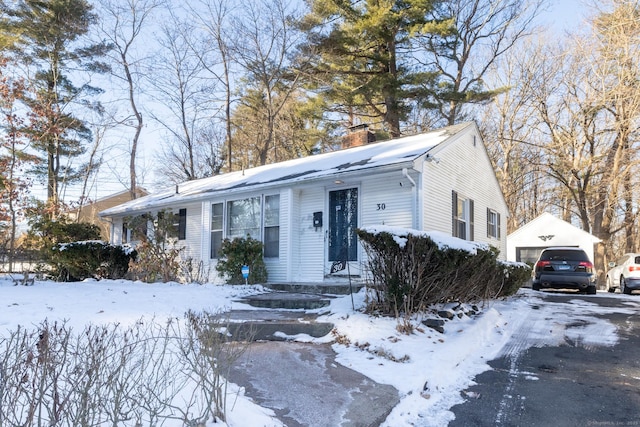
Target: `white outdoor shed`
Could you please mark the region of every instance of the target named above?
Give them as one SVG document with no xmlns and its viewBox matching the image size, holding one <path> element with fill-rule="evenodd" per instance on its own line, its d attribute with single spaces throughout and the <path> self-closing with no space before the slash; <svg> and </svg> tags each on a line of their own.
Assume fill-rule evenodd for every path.
<svg viewBox="0 0 640 427">
<path fill-rule="evenodd" d="M 602 241 L 593 235 L 549 213 L 545 212 L 507 236 L 507 260 L 534 263 L 543 249 L 552 246 L 580 247 L 587 253 L 592 262 L 594 261 L 594 245 Z"/>
<path fill-rule="evenodd" d="M 117 244 L 128 241 L 127 222 L 129 218 L 148 213 L 172 211 L 178 228 L 177 244 L 185 247 L 184 256 L 202 264 L 211 273 L 210 280 L 216 282 L 222 280 L 214 275 L 217 254 L 223 239 L 250 236 L 263 242 L 269 282 L 297 283 L 343 280 L 347 271 L 353 276 L 366 277 L 366 254 L 355 233 L 355 229 L 363 226 L 383 225 L 428 231 L 432 230 L 497 247 L 505 259 L 507 206 L 476 124 L 469 122 L 421 134 L 359 146 L 186 182 L 103 211 L 99 215 L 111 224 L 111 242 Z M 332 263 L 347 259 L 349 269 L 330 275 Z"/>
</svg>

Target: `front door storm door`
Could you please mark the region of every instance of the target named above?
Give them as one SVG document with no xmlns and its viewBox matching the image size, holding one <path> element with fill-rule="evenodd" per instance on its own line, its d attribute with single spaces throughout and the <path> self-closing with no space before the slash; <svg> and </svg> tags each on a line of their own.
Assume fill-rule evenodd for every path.
<svg viewBox="0 0 640 427">
<path fill-rule="evenodd" d="M 329 192 L 329 214 L 328 261 L 357 261 L 357 238 L 355 230 L 358 226 L 358 188 L 350 188 L 348 189 L 338 190 Z"/>
</svg>

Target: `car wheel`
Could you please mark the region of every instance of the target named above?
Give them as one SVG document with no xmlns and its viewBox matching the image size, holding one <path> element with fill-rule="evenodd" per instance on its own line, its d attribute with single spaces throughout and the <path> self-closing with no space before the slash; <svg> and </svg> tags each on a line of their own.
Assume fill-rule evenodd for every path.
<svg viewBox="0 0 640 427">
<path fill-rule="evenodd" d="M 621 292 L 628 295 L 631 294 L 631 289 L 627 288 L 626 285 L 624 277 L 621 276 L 620 281 L 620 288 Z"/>
<path fill-rule="evenodd" d="M 616 288 L 613 286 L 611 277 L 607 277 L 606 283 L 606 287 L 607 291 L 611 293 L 615 292 Z"/>
<path fill-rule="evenodd" d="M 541 287 L 540 288 L 540 283 L 533 282 L 532 285 L 532 290 L 536 291 L 540 291 Z"/>
<path fill-rule="evenodd" d="M 595 285 L 593 286 L 589 286 L 586 291 L 587 294 L 591 295 L 595 295 L 597 292 L 596 286 Z"/>
</svg>

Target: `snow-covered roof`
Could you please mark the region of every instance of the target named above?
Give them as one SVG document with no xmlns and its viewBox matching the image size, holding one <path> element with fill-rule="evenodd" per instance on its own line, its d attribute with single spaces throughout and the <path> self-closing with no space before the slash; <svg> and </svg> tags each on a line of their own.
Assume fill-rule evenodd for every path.
<svg viewBox="0 0 640 427">
<path fill-rule="evenodd" d="M 346 173 L 401 164 L 414 161 L 436 146 L 473 124 L 472 121 L 421 134 L 320 154 L 223 174 L 197 180 L 188 181 L 152 194 L 119 205 L 100 212 L 100 216 L 109 216 L 155 209 L 171 205 L 181 204 L 213 196 L 217 193 L 273 186 L 280 186 L 330 177 L 335 178 Z"/>
<path fill-rule="evenodd" d="M 602 240 L 587 231 L 577 227 L 570 223 L 559 218 L 548 212 L 544 212 L 507 236 L 507 241 L 519 241 L 523 239 L 527 239 L 547 237 L 543 242 L 552 243 L 550 239 L 556 236 L 564 241 L 576 242 L 581 239 L 585 239 L 597 243 Z M 547 236 L 539 236 L 541 234 Z"/>
</svg>

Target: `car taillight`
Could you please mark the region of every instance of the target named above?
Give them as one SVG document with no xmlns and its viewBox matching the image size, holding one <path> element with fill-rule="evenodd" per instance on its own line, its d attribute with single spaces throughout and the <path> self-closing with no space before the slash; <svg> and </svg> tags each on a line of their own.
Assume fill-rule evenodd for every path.
<svg viewBox="0 0 640 427">
<path fill-rule="evenodd" d="M 629 266 L 628 267 L 628 271 L 631 272 L 636 271 L 640 271 L 640 265 L 631 265 Z"/>
<path fill-rule="evenodd" d="M 541 260 L 537 262 L 535 268 L 538 269 L 542 269 L 547 266 L 551 265 L 551 262 L 547 260 Z"/>
<path fill-rule="evenodd" d="M 589 261 L 581 261 L 579 264 L 579 268 L 582 267 L 588 272 L 591 272 L 593 268 L 593 264 Z"/>
</svg>

